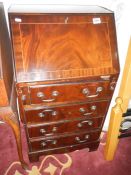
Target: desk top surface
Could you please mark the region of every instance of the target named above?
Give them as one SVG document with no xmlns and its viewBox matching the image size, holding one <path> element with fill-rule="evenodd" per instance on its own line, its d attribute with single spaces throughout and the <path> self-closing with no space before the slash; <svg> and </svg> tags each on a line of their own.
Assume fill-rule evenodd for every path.
<svg viewBox="0 0 131 175">
<path fill-rule="evenodd" d="M 26 5 L 20 4 L 12 4 L 10 7 L 8 12 L 11 13 L 111 13 L 113 12 L 105 8 L 99 6 L 87 5 L 63 5 L 65 4 L 57 5 L 51 5 L 35 4 L 30 4 Z"/>
</svg>

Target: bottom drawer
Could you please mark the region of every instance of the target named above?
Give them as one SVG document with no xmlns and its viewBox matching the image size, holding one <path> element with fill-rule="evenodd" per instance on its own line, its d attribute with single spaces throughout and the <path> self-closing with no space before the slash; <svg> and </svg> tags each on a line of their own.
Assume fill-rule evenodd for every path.
<svg viewBox="0 0 131 175">
<path fill-rule="evenodd" d="M 100 131 L 96 130 L 98 131 L 80 133 L 73 133 L 69 135 L 64 135 L 60 137 L 54 137 L 39 139 L 30 139 L 30 151 L 36 151 L 55 148 L 62 147 L 64 147 L 78 144 L 87 143 L 89 142 L 98 140 L 100 135 Z"/>
<path fill-rule="evenodd" d="M 82 149 L 86 148 L 88 152 L 89 151 L 93 151 L 97 150 L 98 147 L 100 142 L 98 139 L 97 141 L 85 143 L 75 145 L 62 147 L 56 148 L 48 149 L 37 151 L 29 151 L 28 155 L 29 157 L 30 162 L 34 162 L 39 161 L 39 156 L 44 155 L 50 155 L 55 154 L 68 153 L 73 151 Z"/>
</svg>

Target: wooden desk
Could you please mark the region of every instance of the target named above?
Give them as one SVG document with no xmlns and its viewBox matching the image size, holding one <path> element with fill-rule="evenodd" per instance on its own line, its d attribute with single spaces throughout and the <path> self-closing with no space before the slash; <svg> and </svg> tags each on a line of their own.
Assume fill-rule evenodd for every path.
<svg viewBox="0 0 131 175">
<path fill-rule="evenodd" d="M 31 162 L 39 160 L 39 156 L 49 154 L 64 153 L 85 148 L 89 148 L 89 151 L 93 151 L 97 149 L 99 144 L 99 139 L 102 128 L 119 73 L 119 64 L 117 51 L 116 36 L 114 21 L 114 15 L 112 11 L 96 6 L 85 6 L 83 10 L 81 6 L 74 6 L 70 7 L 66 6 L 62 9 L 62 5 L 57 6 L 55 12 L 53 6 L 38 5 L 34 8 L 30 5 L 12 5 L 9 10 L 10 29 L 12 38 L 16 77 L 16 85 L 18 100 L 20 115 L 22 121 L 25 126 L 29 152 L 29 158 Z"/>
</svg>

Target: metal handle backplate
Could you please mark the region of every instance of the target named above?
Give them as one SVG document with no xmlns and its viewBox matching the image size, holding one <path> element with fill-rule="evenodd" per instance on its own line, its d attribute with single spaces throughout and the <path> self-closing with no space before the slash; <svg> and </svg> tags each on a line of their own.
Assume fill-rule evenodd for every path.
<svg viewBox="0 0 131 175">
<path fill-rule="evenodd" d="M 38 113 L 38 116 L 42 118 L 46 116 L 46 113 L 51 113 L 52 116 L 56 116 L 58 113 L 58 112 L 52 109 L 46 109 L 42 111 L 43 112 Z"/>
<path fill-rule="evenodd" d="M 80 128 L 84 125 L 82 124 L 86 124 L 84 123 L 88 124 L 90 126 L 94 125 L 93 124 L 93 121 L 89 120 L 85 120 L 85 121 L 80 122 L 76 125 Z"/>
<path fill-rule="evenodd" d="M 44 102 L 52 102 L 56 100 L 56 98 L 52 98 L 46 99 L 46 97 L 44 93 L 42 92 L 38 92 L 37 95 L 37 97 L 42 98 L 40 99 Z M 59 95 L 59 92 L 55 90 L 56 91 L 52 91 L 51 94 L 51 96 L 56 97 Z"/>
<path fill-rule="evenodd" d="M 82 91 L 82 92 L 86 97 L 87 98 L 94 98 L 98 96 L 103 89 L 103 87 L 99 86 L 101 87 L 97 87 L 96 92 L 96 94 L 94 94 L 90 95 L 90 92 L 88 88 L 84 88 Z"/>
<path fill-rule="evenodd" d="M 45 147 L 47 144 L 47 142 L 52 142 L 50 143 L 54 145 L 57 144 L 57 140 L 46 140 L 40 144 L 42 145 L 40 146 Z"/>
<path fill-rule="evenodd" d="M 77 135 L 75 138 L 75 139 L 78 143 L 82 143 L 87 142 L 87 141 L 90 137 L 91 136 L 87 134 L 86 136 L 85 134 L 85 140 L 81 140 Z"/>
<path fill-rule="evenodd" d="M 96 105 L 92 105 L 90 108 L 91 112 L 86 112 L 86 109 L 83 107 L 82 107 L 78 110 L 85 116 L 93 114 L 96 109 Z"/>
</svg>

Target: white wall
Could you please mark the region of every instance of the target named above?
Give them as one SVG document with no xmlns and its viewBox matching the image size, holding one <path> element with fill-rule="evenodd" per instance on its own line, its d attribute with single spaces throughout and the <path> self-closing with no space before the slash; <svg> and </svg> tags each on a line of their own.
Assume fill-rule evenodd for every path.
<svg viewBox="0 0 131 175">
<path fill-rule="evenodd" d="M 128 45 L 131 33 L 131 22 L 130 18 L 131 14 L 131 9 L 130 0 L 47 0 L 38 0 L 34 2 L 34 0 L 18 0 L 2 0 L 0 1 L 4 3 L 5 13 L 6 11 L 6 16 L 7 18 L 7 13 L 8 7 L 12 4 L 63 4 L 88 5 L 97 5 L 105 7 L 110 9 L 114 11 L 115 15 L 116 25 L 117 37 L 118 43 L 118 47 L 120 63 L 121 71 L 119 79 L 114 95 L 108 112 L 106 121 L 103 129 L 107 131 L 109 120 L 111 107 L 115 104 L 115 99 L 117 96 L 119 88 L 122 75 L 122 73 L 126 56 Z"/>
</svg>

